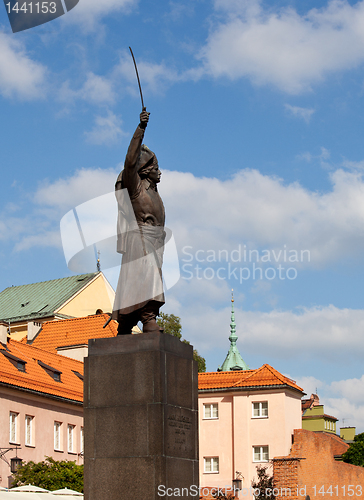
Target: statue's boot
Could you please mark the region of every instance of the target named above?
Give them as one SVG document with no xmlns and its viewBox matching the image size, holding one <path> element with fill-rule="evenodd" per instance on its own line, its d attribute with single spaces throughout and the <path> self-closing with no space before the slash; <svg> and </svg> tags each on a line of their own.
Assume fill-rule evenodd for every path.
<svg viewBox="0 0 364 500">
<path fill-rule="evenodd" d="M 156 318 L 159 313 L 159 305 L 153 301 L 151 301 L 143 307 L 140 314 L 140 318 L 143 324 L 143 333 L 153 333 L 155 332 L 164 333 L 164 329 L 160 327 L 156 321 Z"/>
<path fill-rule="evenodd" d="M 132 334 L 132 329 L 138 322 L 138 318 L 137 318 L 135 313 L 130 313 L 132 314 L 119 314 L 118 317 L 118 335 Z"/>
</svg>

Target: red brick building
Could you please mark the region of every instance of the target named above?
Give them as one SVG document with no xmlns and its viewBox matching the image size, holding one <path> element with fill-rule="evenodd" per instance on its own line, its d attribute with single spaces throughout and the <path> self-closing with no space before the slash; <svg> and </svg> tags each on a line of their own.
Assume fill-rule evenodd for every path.
<svg viewBox="0 0 364 500">
<path fill-rule="evenodd" d="M 350 497 L 357 498 L 364 496 L 364 468 L 345 463 L 337 460 L 349 447 L 341 438 L 334 434 L 310 431 L 297 428 L 294 432 L 294 441 L 289 455 L 285 457 L 276 457 L 273 462 L 273 473 L 277 500 L 304 500 L 307 494 L 311 500 L 329 498 L 337 500 L 346 500 Z"/>
</svg>

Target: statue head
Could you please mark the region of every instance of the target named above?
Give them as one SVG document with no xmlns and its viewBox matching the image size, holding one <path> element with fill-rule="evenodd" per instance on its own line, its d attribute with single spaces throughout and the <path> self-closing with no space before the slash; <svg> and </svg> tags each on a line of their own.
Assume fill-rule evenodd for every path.
<svg viewBox="0 0 364 500">
<path fill-rule="evenodd" d="M 151 151 L 148 147 L 143 144 L 141 147 L 141 153 L 139 158 L 138 167 L 138 172 L 141 178 L 149 178 L 152 182 L 156 183 L 160 182 L 160 178 L 161 174 L 159 168 L 158 162 L 155 153 Z"/>
</svg>

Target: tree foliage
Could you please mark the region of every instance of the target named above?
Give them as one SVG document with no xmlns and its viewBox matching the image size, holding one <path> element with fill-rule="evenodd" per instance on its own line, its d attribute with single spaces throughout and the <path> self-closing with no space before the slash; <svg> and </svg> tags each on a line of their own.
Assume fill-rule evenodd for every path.
<svg viewBox="0 0 364 500">
<path fill-rule="evenodd" d="M 19 486 L 29 484 L 50 490 L 51 491 L 64 488 L 72 489 L 83 493 L 83 465 L 77 465 L 71 461 L 56 461 L 51 457 L 47 457 L 44 461 L 37 463 L 30 461 L 19 466 L 14 476 L 13 486 Z"/>
<path fill-rule="evenodd" d="M 354 441 L 347 450 L 342 456 L 344 462 L 359 466 L 364 467 L 364 433 L 360 433 L 354 437 Z"/>
<path fill-rule="evenodd" d="M 252 488 L 256 488 L 256 493 L 254 496 L 255 500 L 274 500 L 275 496 L 273 495 L 274 483 L 273 476 L 269 476 L 267 472 L 268 466 L 263 466 L 257 465 L 257 481 L 252 480 Z"/>
<path fill-rule="evenodd" d="M 172 335 L 176 337 L 186 344 L 190 344 L 190 342 L 182 338 L 182 327 L 180 317 L 170 314 L 161 313 L 157 320 L 158 325 L 163 328 L 165 333 Z M 198 351 L 194 349 L 193 354 L 193 358 L 198 363 L 198 372 L 206 372 L 206 362 L 204 358 L 200 355 L 199 355 Z"/>
</svg>

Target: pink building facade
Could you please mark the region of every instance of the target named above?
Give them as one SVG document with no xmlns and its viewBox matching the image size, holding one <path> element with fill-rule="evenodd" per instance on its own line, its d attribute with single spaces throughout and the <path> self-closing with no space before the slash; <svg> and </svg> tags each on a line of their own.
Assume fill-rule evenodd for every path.
<svg viewBox="0 0 364 500">
<path fill-rule="evenodd" d="M 251 497 L 249 490 L 252 480 L 256 478 L 256 465 L 269 465 L 269 460 L 277 456 L 288 455 L 292 444 L 293 430 L 301 428 L 301 405 L 302 389 L 268 365 L 264 365 L 259 369 L 199 374 L 199 435 L 200 457 L 200 487 L 231 488 L 233 479 L 241 478 L 244 497 Z"/>
<path fill-rule="evenodd" d="M 22 393 L 21 391 L 0 386 L 0 399 L 1 403 L 0 420 L 0 438 L 1 448 L 8 448 L 21 447 L 17 451 L 13 450 L 6 453 L 4 457 L 10 464 L 10 459 L 16 456 L 27 462 L 31 460 L 37 462 L 43 461 L 46 456 L 51 456 L 56 460 L 63 460 L 74 461 L 78 464 L 83 464 L 83 411 L 82 406 L 58 401 L 33 394 Z M 12 479 L 10 467 L 4 460 L 0 460 L 0 487 L 10 487 Z"/>
<path fill-rule="evenodd" d="M 10 462 L 16 455 L 24 461 L 43 461 L 47 455 L 57 460 L 75 461 L 77 465 L 83 463 L 83 363 L 57 354 L 48 353 L 33 347 L 10 340 L 5 344 L 0 345 L 0 487 L 10 487 L 12 480 Z"/>
</svg>

